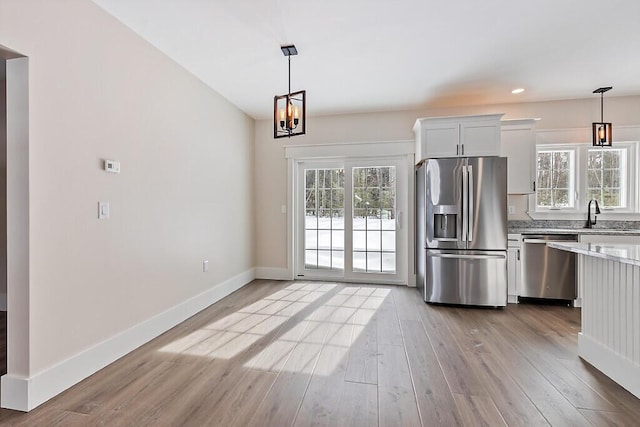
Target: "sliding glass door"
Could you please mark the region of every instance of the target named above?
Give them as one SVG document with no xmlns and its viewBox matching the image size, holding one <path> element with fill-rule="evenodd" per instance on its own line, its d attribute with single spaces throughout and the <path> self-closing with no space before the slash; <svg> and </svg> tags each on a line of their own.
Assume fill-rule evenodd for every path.
<svg viewBox="0 0 640 427">
<path fill-rule="evenodd" d="M 391 283 L 405 280 L 400 265 L 406 267 L 406 248 L 406 232 L 402 225 L 402 213 L 407 199 L 398 195 L 407 193 L 406 174 L 401 162 L 397 160 L 351 160 L 347 161 L 306 161 L 297 163 L 296 200 L 296 276 L 300 278 L 348 280 L 363 282 Z"/>
</svg>

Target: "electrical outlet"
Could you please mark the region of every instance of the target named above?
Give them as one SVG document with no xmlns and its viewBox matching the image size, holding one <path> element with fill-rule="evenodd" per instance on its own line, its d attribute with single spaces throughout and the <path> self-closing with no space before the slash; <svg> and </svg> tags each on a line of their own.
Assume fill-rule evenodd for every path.
<svg viewBox="0 0 640 427">
<path fill-rule="evenodd" d="M 203 272 L 207 272 L 209 269 L 209 261 L 207 260 L 203 260 Z"/>
<path fill-rule="evenodd" d="M 508 214 L 511 215 L 515 214 L 515 206 L 513 205 L 508 205 Z"/>
</svg>

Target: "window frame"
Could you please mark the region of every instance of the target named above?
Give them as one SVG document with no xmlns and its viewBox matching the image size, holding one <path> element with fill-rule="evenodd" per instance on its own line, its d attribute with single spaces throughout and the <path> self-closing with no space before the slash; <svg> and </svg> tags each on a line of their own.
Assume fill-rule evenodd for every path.
<svg viewBox="0 0 640 427">
<path fill-rule="evenodd" d="M 534 209 L 532 210 L 534 214 L 553 214 L 566 215 L 586 212 L 588 201 L 588 151 L 594 149 L 602 149 L 589 143 L 545 143 L 536 145 L 534 162 L 536 177 L 536 191 L 533 195 L 532 201 Z M 538 169 L 537 164 L 538 152 L 551 151 L 575 150 L 574 175 L 575 202 L 573 208 L 554 208 L 538 207 L 537 202 L 537 180 Z M 602 150 L 613 149 L 626 149 L 626 155 L 625 174 L 624 178 L 626 186 L 624 193 L 627 202 L 625 208 L 600 207 L 603 214 L 609 213 L 632 214 L 640 213 L 640 207 L 638 206 L 640 186 L 637 182 L 640 177 L 640 173 L 636 172 L 636 167 L 639 163 L 638 158 L 640 141 L 626 141 L 624 142 L 615 142 L 611 148 L 606 147 Z"/>
</svg>

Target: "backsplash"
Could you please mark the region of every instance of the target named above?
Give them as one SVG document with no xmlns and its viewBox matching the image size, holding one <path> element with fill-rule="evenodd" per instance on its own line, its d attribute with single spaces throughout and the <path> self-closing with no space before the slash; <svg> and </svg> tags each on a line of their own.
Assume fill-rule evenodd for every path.
<svg viewBox="0 0 640 427">
<path fill-rule="evenodd" d="M 543 229 L 547 228 L 549 229 L 572 228 L 579 229 L 584 228 L 586 220 L 508 220 L 508 228 L 512 229 L 529 228 Z M 629 229 L 633 230 L 640 229 L 640 221 L 624 221 L 602 220 L 598 219 L 596 225 L 592 228 L 599 229 Z"/>
</svg>

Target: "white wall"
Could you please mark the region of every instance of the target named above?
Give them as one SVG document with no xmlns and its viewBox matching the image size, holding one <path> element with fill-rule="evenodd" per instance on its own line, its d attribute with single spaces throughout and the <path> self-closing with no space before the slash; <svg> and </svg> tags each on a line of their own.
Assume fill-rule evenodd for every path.
<svg viewBox="0 0 640 427">
<path fill-rule="evenodd" d="M 29 57 L 29 290 L 29 345 L 26 376 L 34 376 L 72 357 L 235 276 L 252 269 L 254 265 L 253 120 L 88 0 L 0 0 L 0 43 Z M 104 158 L 120 160 L 122 173 L 110 175 L 101 169 Z M 111 202 L 111 220 L 97 220 L 97 201 Z M 210 271 L 203 274 L 202 260 L 210 260 Z"/>
<path fill-rule="evenodd" d="M 261 213 L 256 217 L 257 237 L 256 265 L 266 268 L 287 268 L 286 245 L 286 216 L 281 213 L 281 206 L 287 201 L 286 168 L 283 145 L 290 144 L 345 143 L 360 141 L 393 141 L 414 139 L 412 128 L 416 119 L 422 117 L 473 114 L 505 113 L 502 119 L 533 118 L 542 118 L 535 128 L 548 129 L 590 127 L 592 122 L 600 119 L 600 98 L 595 96 L 586 99 L 530 103 L 494 105 L 392 112 L 314 117 L 311 104 L 308 111 L 307 134 L 287 140 L 274 140 L 271 120 L 263 120 L 256 122 L 256 205 L 256 210 Z M 640 124 L 640 97 L 610 97 L 605 98 L 605 119 L 617 125 L 627 125 Z"/>
</svg>

